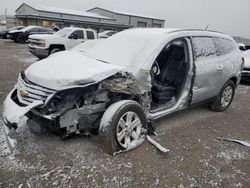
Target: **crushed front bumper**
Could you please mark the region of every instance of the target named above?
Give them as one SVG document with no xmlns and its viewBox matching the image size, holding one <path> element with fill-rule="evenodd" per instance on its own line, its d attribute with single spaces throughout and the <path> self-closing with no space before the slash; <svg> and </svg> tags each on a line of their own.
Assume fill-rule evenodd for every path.
<svg viewBox="0 0 250 188">
<path fill-rule="evenodd" d="M 16 87 L 8 94 L 3 104 L 3 109 L 2 113 L 4 124 L 11 129 L 12 128 L 16 129 L 19 122 L 24 115 L 32 109 L 38 106 L 43 105 L 43 101 L 35 101 L 29 105 L 27 106 L 21 106 L 14 101 L 13 98 L 15 97 Z"/>
</svg>

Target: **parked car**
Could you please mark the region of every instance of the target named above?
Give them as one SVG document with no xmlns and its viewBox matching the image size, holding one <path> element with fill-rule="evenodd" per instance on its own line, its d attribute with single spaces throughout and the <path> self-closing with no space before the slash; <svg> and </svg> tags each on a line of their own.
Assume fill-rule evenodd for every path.
<svg viewBox="0 0 250 188">
<path fill-rule="evenodd" d="M 52 35 L 31 35 L 29 38 L 29 43 L 28 48 L 29 46 L 29 51 L 40 59 L 45 58 L 51 54 L 61 51 L 70 49 L 77 45 L 86 41 L 89 40 L 97 39 L 97 34 L 94 30 L 81 28 L 69 27 L 71 28 L 65 28 L 61 30 L 60 30 Z"/>
<path fill-rule="evenodd" d="M 245 51 L 246 49 L 246 48 L 245 44 L 241 43 L 237 44 L 239 45 L 239 49 L 242 51 Z"/>
<path fill-rule="evenodd" d="M 1 20 L 0 23 L 0 25 L 6 25 L 7 24 L 6 20 Z"/>
<path fill-rule="evenodd" d="M 82 44 L 75 49 L 54 54 L 45 59 L 35 63 L 19 75 L 17 84 L 7 97 L 3 105 L 3 119 L 8 128 L 17 128 L 21 117 L 25 115 L 28 119 L 27 124 L 33 132 L 41 132 L 46 129 L 51 130 L 65 136 L 83 132 L 99 133 L 106 152 L 111 153 L 132 148 L 142 142 L 151 121 L 201 103 L 208 103 L 211 109 L 218 112 L 225 111 L 230 105 L 234 97 L 235 88 L 239 85 L 243 62 L 241 53 L 233 38 L 225 34 L 200 30 L 156 29 L 131 29 L 119 33 L 107 39 L 91 43 Z"/>
<path fill-rule="evenodd" d="M 24 28 L 24 26 L 16 26 L 12 27 L 10 29 L 4 30 L 0 32 L 0 38 L 7 39 L 8 37 L 9 32 L 12 31 L 16 30 L 20 30 Z"/>
<path fill-rule="evenodd" d="M 247 51 L 243 52 L 244 62 L 244 66 L 243 68 L 241 80 L 244 81 L 250 82 L 250 50 L 245 50 Z"/>
<path fill-rule="evenodd" d="M 245 45 L 246 50 L 250 50 L 250 45 Z"/>
<path fill-rule="evenodd" d="M 35 34 L 53 34 L 54 32 L 50 29 L 38 26 L 28 26 L 20 30 L 14 30 L 9 32 L 10 38 L 11 39 L 15 41 L 16 42 L 23 43 L 27 41 L 29 36 Z"/>
<path fill-rule="evenodd" d="M 112 30 L 111 30 L 108 30 L 98 33 L 98 37 L 101 38 L 107 38 L 115 34 L 117 32 Z"/>
</svg>

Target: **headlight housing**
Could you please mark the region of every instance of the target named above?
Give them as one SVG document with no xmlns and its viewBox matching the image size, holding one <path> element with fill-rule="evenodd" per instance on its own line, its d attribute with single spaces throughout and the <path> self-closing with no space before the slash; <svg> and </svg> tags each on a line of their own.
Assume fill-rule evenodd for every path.
<svg viewBox="0 0 250 188">
<path fill-rule="evenodd" d="M 46 41 L 44 40 L 40 40 L 40 47 L 46 47 Z"/>
<path fill-rule="evenodd" d="M 91 92 L 96 91 L 97 87 L 96 85 L 91 85 L 93 86 L 85 87 L 73 88 L 57 92 L 49 101 L 43 109 L 43 114 L 47 115 L 56 114 L 61 114 L 68 110 L 69 109 L 77 108 L 82 106 L 84 103 L 86 97 L 87 99 L 88 94 L 93 93 Z"/>
</svg>

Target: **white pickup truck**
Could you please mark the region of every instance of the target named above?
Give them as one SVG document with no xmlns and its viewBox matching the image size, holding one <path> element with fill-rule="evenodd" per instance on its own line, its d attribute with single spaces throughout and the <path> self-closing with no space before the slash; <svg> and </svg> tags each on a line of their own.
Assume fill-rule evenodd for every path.
<svg viewBox="0 0 250 188">
<path fill-rule="evenodd" d="M 72 27 L 68 27 L 60 30 L 52 35 L 32 35 L 29 37 L 29 41 L 28 48 L 29 46 L 29 51 L 40 59 L 41 59 L 45 58 L 51 54 L 61 51 L 70 49 L 81 43 L 85 42 L 86 40 L 90 40 L 97 39 L 97 34 L 95 30 L 89 29 Z"/>
</svg>

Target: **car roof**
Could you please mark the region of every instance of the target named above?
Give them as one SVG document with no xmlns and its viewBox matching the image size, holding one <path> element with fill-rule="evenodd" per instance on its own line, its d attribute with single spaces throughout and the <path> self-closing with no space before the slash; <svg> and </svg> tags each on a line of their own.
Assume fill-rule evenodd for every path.
<svg viewBox="0 0 250 188">
<path fill-rule="evenodd" d="M 40 28 L 49 29 L 47 28 L 46 28 L 39 26 L 30 25 L 30 26 L 25 27 L 19 31 L 24 31 L 24 32 L 34 28 Z"/>
<path fill-rule="evenodd" d="M 94 31 L 96 31 L 90 28 L 88 28 L 74 27 L 65 27 L 62 29 L 72 29 L 77 30 L 75 29 L 83 30 Z"/>
<path fill-rule="evenodd" d="M 167 41 L 180 37 L 191 36 L 198 36 L 221 37 L 226 38 L 232 40 L 232 37 L 218 32 L 210 31 L 198 30 L 186 29 L 164 28 L 138 28 L 134 29 L 128 29 L 124 31 L 118 33 L 98 43 L 92 47 L 86 50 L 86 55 L 105 62 L 118 65 L 124 66 L 131 72 L 135 73 L 143 68 L 147 70 L 150 69 L 151 64 L 154 60 L 152 62 L 153 56 L 158 56 L 159 51 L 163 48 Z"/>
<path fill-rule="evenodd" d="M 187 36 L 205 36 L 216 37 L 220 37 L 230 39 L 232 39 L 232 37 L 224 33 L 217 31 L 210 30 L 194 29 L 189 29 L 171 28 L 134 28 L 135 32 L 146 31 L 152 35 L 156 35 L 156 36 L 160 35 L 164 35 L 172 33 L 187 33 Z"/>
</svg>

